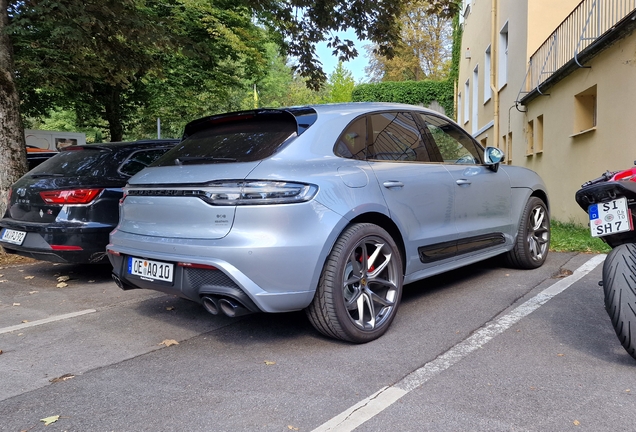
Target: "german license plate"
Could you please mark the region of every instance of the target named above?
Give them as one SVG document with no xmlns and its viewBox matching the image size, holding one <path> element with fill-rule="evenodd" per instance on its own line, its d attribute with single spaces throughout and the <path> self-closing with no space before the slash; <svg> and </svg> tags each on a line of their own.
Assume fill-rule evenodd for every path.
<svg viewBox="0 0 636 432">
<path fill-rule="evenodd" d="M 22 245 L 27 233 L 26 232 L 9 229 L 3 229 L 2 232 L 1 240 L 6 242 L 18 245 Z"/>
<path fill-rule="evenodd" d="M 174 264 L 162 262 L 159 261 L 147 260 L 134 257 L 129 257 L 128 264 L 128 273 L 132 275 L 137 276 L 144 280 L 153 281 L 173 282 L 173 272 Z"/>
<path fill-rule="evenodd" d="M 604 236 L 632 230 L 632 219 L 627 204 L 627 198 L 623 197 L 610 201 L 591 205 L 588 209 L 591 233 L 592 237 L 600 237 Z"/>
</svg>

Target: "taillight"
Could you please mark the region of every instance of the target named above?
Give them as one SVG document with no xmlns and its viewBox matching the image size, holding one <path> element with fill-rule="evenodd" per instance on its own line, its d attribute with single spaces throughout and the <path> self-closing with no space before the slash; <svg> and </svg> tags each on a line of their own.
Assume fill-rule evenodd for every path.
<svg viewBox="0 0 636 432">
<path fill-rule="evenodd" d="M 71 190 L 44 191 L 39 193 L 41 197 L 47 204 L 88 204 L 104 189 L 74 189 Z"/>
</svg>

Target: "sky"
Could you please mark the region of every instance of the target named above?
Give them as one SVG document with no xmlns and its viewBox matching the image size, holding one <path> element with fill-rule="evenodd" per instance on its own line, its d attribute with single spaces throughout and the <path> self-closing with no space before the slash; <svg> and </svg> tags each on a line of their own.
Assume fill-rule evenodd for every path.
<svg viewBox="0 0 636 432">
<path fill-rule="evenodd" d="M 354 42 L 359 55 L 351 61 L 343 63 L 344 67 L 352 73 L 356 83 L 366 82 L 367 78 L 364 70 L 368 65 L 368 60 L 364 46 L 371 43 L 370 41 L 359 41 L 356 36 L 354 31 L 350 30 L 349 31 L 336 33 L 342 39 L 350 39 Z M 326 42 L 322 42 L 316 46 L 316 52 L 323 66 L 323 70 L 328 77 L 334 71 L 338 63 L 338 58 L 332 55 L 332 49 L 328 48 Z"/>
</svg>

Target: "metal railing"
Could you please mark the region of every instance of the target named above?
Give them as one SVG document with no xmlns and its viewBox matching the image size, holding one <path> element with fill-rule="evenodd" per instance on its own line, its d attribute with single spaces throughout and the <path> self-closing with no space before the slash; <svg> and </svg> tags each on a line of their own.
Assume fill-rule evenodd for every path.
<svg viewBox="0 0 636 432">
<path fill-rule="evenodd" d="M 525 89 L 522 89 L 522 93 L 527 93 L 535 89 L 540 91 L 539 86 L 572 59 L 582 68 L 584 66 L 579 63 L 578 54 L 636 9 L 636 0 L 583 0 L 530 58 Z"/>
</svg>

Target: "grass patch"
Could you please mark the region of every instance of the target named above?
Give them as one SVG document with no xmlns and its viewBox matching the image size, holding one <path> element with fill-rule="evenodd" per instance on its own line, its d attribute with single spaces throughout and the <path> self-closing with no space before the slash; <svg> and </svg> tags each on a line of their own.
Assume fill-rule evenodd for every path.
<svg viewBox="0 0 636 432">
<path fill-rule="evenodd" d="M 551 220 L 551 239 L 550 250 L 558 252 L 573 252 L 596 253 L 608 253 L 611 249 L 608 245 L 598 238 L 591 237 L 589 228 L 571 222 L 565 223 Z"/>
</svg>

